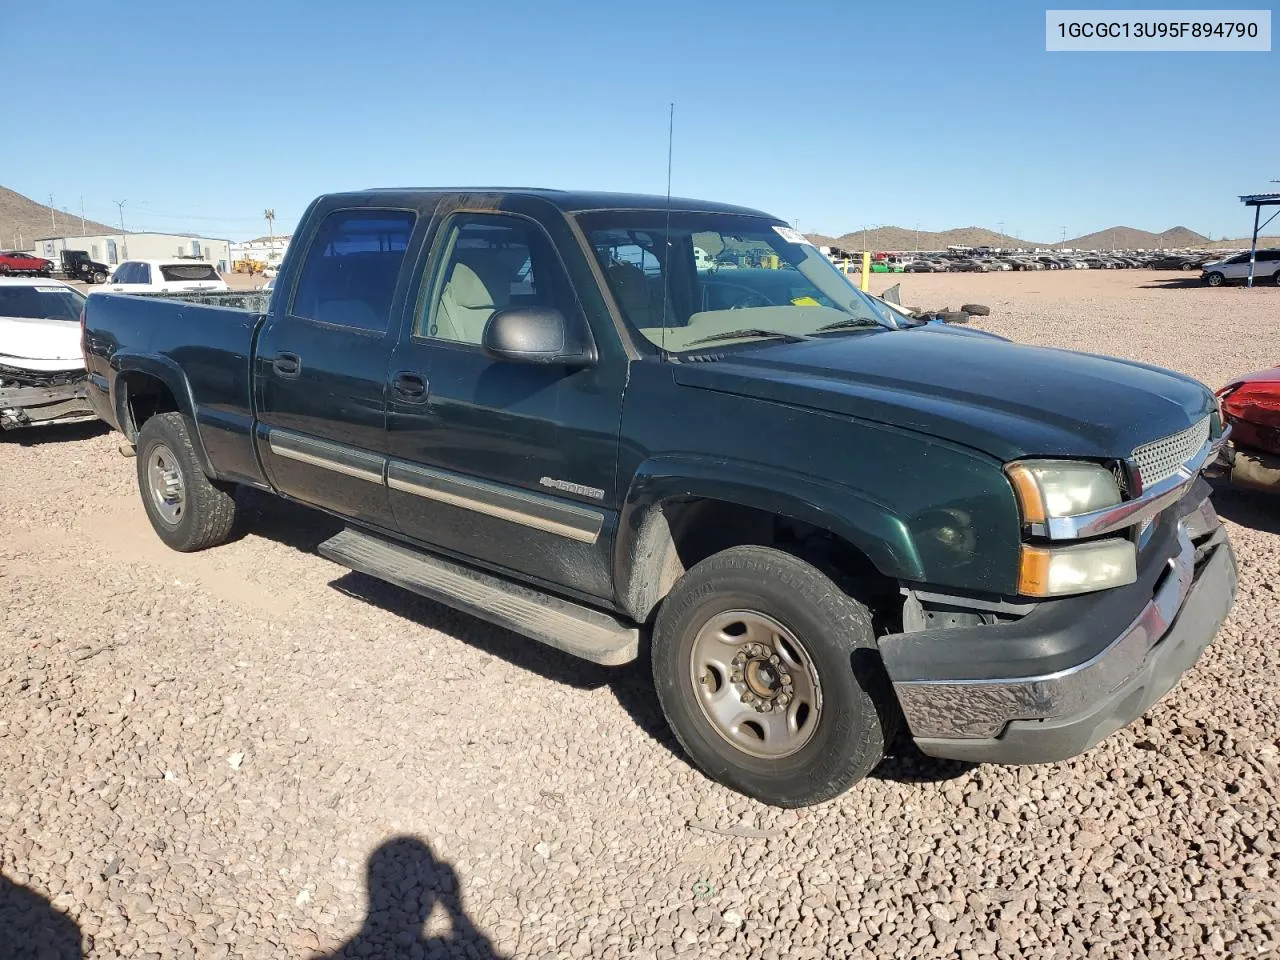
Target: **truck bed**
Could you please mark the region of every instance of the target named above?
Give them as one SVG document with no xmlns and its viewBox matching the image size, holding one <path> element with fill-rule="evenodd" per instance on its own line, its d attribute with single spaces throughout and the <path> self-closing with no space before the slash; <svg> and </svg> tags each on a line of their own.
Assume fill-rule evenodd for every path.
<svg viewBox="0 0 1280 960">
<path fill-rule="evenodd" d="M 222 305 L 232 298 L 261 296 L 253 291 L 248 294 L 192 294 L 181 297 L 94 293 L 86 299 L 84 341 L 90 396 L 101 417 L 121 430 L 122 394 L 146 384 L 146 377 L 162 382 L 178 400 L 179 407 L 197 422 L 209 463 L 218 465 L 218 474 L 228 480 L 261 484 L 263 479 L 253 445 L 254 405 L 252 371 L 253 348 L 263 313 L 251 309 L 199 302 L 215 296 Z"/>
</svg>

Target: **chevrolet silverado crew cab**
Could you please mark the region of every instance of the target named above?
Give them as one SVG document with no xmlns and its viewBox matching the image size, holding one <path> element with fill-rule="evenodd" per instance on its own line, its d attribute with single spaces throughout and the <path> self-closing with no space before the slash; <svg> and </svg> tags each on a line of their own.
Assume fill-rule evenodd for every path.
<svg viewBox="0 0 1280 960">
<path fill-rule="evenodd" d="M 916 322 L 862 294 L 800 234 L 760 211 L 690 200 L 546 190 L 393 190 L 323 195 L 307 209 L 264 311 L 106 293 L 89 296 L 82 329 L 91 400 L 135 446 L 140 493 L 158 537 L 179 551 L 213 547 L 232 535 L 238 485 L 263 489 L 337 515 L 348 525 L 319 549 L 324 556 L 602 665 L 646 659 L 664 712 L 689 757 L 710 776 L 772 805 L 800 806 L 833 797 L 873 769 L 901 724 L 927 755 L 1007 763 L 1054 761 L 1077 754 L 1145 712 L 1195 662 L 1229 612 L 1236 586 L 1235 557 L 1199 474 L 1225 439 L 1214 394 L 1189 377 L 1133 362 L 1016 344 L 982 331 Z"/>
</svg>

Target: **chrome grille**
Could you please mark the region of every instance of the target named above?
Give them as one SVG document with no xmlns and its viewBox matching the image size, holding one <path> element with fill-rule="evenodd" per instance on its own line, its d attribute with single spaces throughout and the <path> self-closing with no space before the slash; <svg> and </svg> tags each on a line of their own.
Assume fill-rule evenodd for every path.
<svg viewBox="0 0 1280 960">
<path fill-rule="evenodd" d="M 1185 430 L 1143 445 L 1134 450 L 1133 459 L 1137 465 L 1144 490 L 1174 475 L 1182 465 L 1192 459 L 1209 441 L 1211 426 L 1210 416 L 1205 416 L 1202 420 Z"/>
</svg>

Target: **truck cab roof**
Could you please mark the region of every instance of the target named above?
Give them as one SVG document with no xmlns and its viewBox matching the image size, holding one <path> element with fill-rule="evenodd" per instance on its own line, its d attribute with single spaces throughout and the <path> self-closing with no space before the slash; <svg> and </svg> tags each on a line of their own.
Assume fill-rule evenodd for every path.
<svg viewBox="0 0 1280 960">
<path fill-rule="evenodd" d="M 669 203 L 672 210 L 732 213 L 767 218 L 772 221 L 778 219 L 760 210 L 741 206 L 682 197 L 658 195 L 618 192 L 569 190 L 529 187 L 404 187 L 400 188 L 379 188 L 326 195 L 326 199 L 352 200 L 364 196 L 382 201 L 393 199 L 397 202 L 410 203 L 443 195 L 495 200 L 504 198 L 542 201 L 566 213 L 600 210 L 637 210 L 666 209 Z"/>
</svg>

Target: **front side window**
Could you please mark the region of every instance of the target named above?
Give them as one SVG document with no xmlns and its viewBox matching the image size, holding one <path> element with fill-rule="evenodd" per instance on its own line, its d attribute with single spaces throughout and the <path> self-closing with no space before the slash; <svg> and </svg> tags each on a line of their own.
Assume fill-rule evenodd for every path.
<svg viewBox="0 0 1280 960">
<path fill-rule="evenodd" d="M 308 250 L 294 295 L 290 313 L 301 318 L 382 333 L 387 329 L 391 307 L 402 264 L 417 216 L 410 211 L 362 209 L 332 211 L 322 222 Z"/>
<path fill-rule="evenodd" d="M 842 328 L 875 327 L 892 324 L 826 257 L 794 231 L 781 224 L 756 216 L 705 212 L 601 211 L 578 216 L 612 293 L 627 322 L 651 343 L 672 353 L 701 348 L 704 343 L 744 343 L 758 339 L 760 330 L 791 336 L 808 336 Z"/>
<path fill-rule="evenodd" d="M 76 290 L 60 285 L 34 286 L 0 286 L 0 316 L 78 322 L 85 297 Z"/>
<path fill-rule="evenodd" d="M 511 216 L 482 214 L 463 214 L 454 217 L 444 230 L 431 292 L 415 322 L 414 335 L 479 346 L 488 320 L 497 310 L 519 306 L 554 307 L 568 318 L 577 315 L 576 300 L 550 240 L 542 229 L 530 221 Z"/>
</svg>

